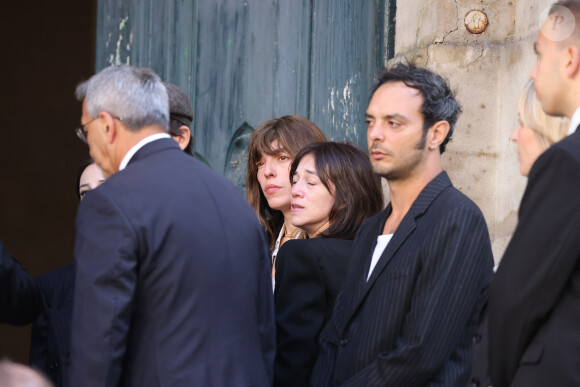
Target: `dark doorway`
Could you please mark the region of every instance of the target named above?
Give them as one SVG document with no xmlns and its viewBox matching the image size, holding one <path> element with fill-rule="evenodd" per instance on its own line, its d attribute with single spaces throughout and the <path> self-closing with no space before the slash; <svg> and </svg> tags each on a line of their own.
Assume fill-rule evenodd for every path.
<svg viewBox="0 0 580 387">
<path fill-rule="evenodd" d="M 94 73 L 96 14 L 96 0 L 82 1 L 64 0 L 57 2 L 4 1 L 0 7 L 0 35 L 2 42 L 0 105 L 0 236 L 9 252 L 15 257 L 35 276 L 73 261 L 74 222 L 78 200 L 75 193 L 75 174 L 82 161 L 89 157 L 88 148 L 75 137 L 74 130 L 80 120 L 80 104 L 74 98 L 75 85 Z M 16 327 L 0 324 L 0 357 L 7 357 L 18 362 L 27 363 L 30 337 L 30 327 Z"/>
</svg>

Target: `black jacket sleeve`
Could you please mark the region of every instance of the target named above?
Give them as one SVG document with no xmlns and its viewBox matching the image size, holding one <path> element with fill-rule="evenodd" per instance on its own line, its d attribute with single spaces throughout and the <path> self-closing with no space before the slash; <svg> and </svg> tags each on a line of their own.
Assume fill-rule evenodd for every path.
<svg viewBox="0 0 580 387">
<path fill-rule="evenodd" d="M 24 325 L 32 322 L 40 312 L 42 305 L 39 292 L 34 279 L 13 257 L 6 252 L 2 243 L 0 240 L 0 322 L 16 325 Z"/>
</svg>

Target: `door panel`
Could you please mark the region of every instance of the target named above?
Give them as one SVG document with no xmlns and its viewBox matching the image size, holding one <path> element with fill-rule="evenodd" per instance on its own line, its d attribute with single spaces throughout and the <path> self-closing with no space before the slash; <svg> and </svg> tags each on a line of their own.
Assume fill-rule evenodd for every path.
<svg viewBox="0 0 580 387">
<path fill-rule="evenodd" d="M 352 1 L 342 0 L 315 1 L 311 0 L 220 0 L 208 1 L 144 0 L 100 0 L 98 13 L 97 70 L 111 64 L 129 64 L 151 67 L 166 81 L 178 84 L 190 95 L 195 115 L 193 127 L 195 151 L 203 156 L 212 168 L 230 178 L 241 190 L 247 162 L 243 147 L 252 131 L 263 121 L 288 114 L 298 114 L 309 118 L 319 126 L 331 140 L 351 140 L 366 149 L 364 114 L 369 98 L 370 87 L 385 59 L 385 0 Z"/>
</svg>

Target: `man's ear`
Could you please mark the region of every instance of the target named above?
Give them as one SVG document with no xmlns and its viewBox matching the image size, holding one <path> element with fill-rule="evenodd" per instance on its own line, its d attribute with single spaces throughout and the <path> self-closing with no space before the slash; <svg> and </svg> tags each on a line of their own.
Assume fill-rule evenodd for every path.
<svg viewBox="0 0 580 387">
<path fill-rule="evenodd" d="M 107 112 L 103 111 L 99 113 L 99 118 L 103 120 L 104 122 L 103 130 L 105 131 L 107 143 L 112 144 L 115 140 L 119 129 L 118 125 L 118 121 L 114 117 L 114 116 Z"/>
<path fill-rule="evenodd" d="M 576 45 L 569 45 L 566 49 L 566 60 L 567 60 L 565 69 L 565 73 L 568 78 L 573 78 L 577 76 L 579 72 L 580 68 L 580 51 Z"/>
<path fill-rule="evenodd" d="M 438 149 L 442 142 L 444 141 L 448 134 L 450 129 L 450 126 L 448 122 L 443 120 L 437 122 L 429 129 L 427 143 L 429 149 Z"/>
<path fill-rule="evenodd" d="M 191 134 L 189 127 L 183 125 L 178 128 L 180 134 L 177 136 L 172 136 L 177 142 L 182 151 L 183 150 L 184 150 L 188 144 L 190 140 Z"/>
</svg>

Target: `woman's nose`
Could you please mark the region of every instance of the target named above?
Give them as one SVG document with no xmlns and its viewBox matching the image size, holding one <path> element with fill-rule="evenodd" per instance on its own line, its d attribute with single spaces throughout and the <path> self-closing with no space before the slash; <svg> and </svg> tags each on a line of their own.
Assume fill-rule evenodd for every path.
<svg viewBox="0 0 580 387">
<path fill-rule="evenodd" d="M 264 175 L 267 177 L 272 177 L 276 176 L 276 170 L 272 162 L 266 162 L 264 165 Z"/>
<path fill-rule="evenodd" d="M 292 185 L 291 193 L 292 197 L 303 197 L 303 191 L 300 185 L 300 182 L 297 182 Z"/>
<path fill-rule="evenodd" d="M 517 127 L 513 129 L 509 137 L 512 142 L 516 143 L 517 141 L 517 131 L 519 130 L 519 126 L 517 126 Z"/>
</svg>

